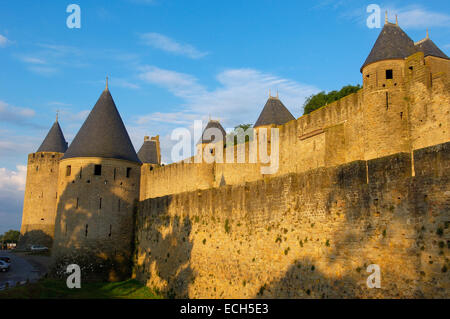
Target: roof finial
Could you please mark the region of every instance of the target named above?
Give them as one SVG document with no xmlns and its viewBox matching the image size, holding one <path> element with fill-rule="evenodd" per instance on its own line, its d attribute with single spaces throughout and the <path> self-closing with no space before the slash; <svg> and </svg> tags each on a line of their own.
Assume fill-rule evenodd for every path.
<svg viewBox="0 0 450 319">
<path fill-rule="evenodd" d="M 269 99 L 271 96 L 271 89 L 269 89 Z"/>
<path fill-rule="evenodd" d="M 396 25 L 398 25 L 398 17 L 396 13 L 395 17 L 396 15 Z"/>
<path fill-rule="evenodd" d="M 105 90 L 108 90 L 108 76 L 106 76 L 106 86 Z"/>
<path fill-rule="evenodd" d="M 56 112 L 56 122 L 58 122 L 59 112 L 59 108 Z"/>
<path fill-rule="evenodd" d="M 385 24 L 389 23 L 388 22 L 388 12 L 386 9 L 385 14 Z"/>
<path fill-rule="evenodd" d="M 426 30 L 426 37 L 428 40 L 429 36 L 429 32 L 427 28 Z"/>
<path fill-rule="evenodd" d="M 277 88 L 277 95 L 276 96 L 278 100 L 279 97 L 279 93 Z"/>
</svg>

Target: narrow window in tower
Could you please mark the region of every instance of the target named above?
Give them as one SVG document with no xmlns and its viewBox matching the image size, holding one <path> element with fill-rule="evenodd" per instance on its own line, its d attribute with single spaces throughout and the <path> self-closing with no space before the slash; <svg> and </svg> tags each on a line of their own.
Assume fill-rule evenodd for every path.
<svg viewBox="0 0 450 319">
<path fill-rule="evenodd" d="M 80 208 L 79 207 L 79 198 L 77 198 L 76 201 L 76 209 Z"/>
<path fill-rule="evenodd" d="M 393 71 L 392 69 L 388 69 L 387 71 L 386 69 L 386 79 L 393 79 Z"/>
<path fill-rule="evenodd" d="M 110 225 L 110 228 L 108 237 L 111 237 L 112 235 L 112 225 Z"/>
<path fill-rule="evenodd" d="M 79 177 L 81 180 L 82 176 L 82 167 L 80 167 Z"/>
<path fill-rule="evenodd" d="M 384 93 L 386 94 L 386 110 L 388 110 L 389 106 L 389 97 L 388 92 Z"/>
<path fill-rule="evenodd" d="M 113 173 L 113 179 L 116 180 L 116 168 L 114 168 Z"/>
<path fill-rule="evenodd" d="M 129 178 L 131 174 L 131 168 L 129 167 L 127 167 L 126 172 L 126 177 Z"/>
<path fill-rule="evenodd" d="M 99 201 L 99 209 L 102 209 L 102 198 L 100 198 Z"/>
<path fill-rule="evenodd" d="M 101 175 L 102 167 L 101 165 L 95 165 L 94 168 L 94 175 L 98 175 L 99 176 Z"/>
<path fill-rule="evenodd" d="M 87 237 L 88 233 L 88 224 L 86 224 L 85 227 L 85 237 Z"/>
<path fill-rule="evenodd" d="M 66 176 L 70 176 L 71 174 L 71 165 L 67 165 L 66 168 Z"/>
</svg>

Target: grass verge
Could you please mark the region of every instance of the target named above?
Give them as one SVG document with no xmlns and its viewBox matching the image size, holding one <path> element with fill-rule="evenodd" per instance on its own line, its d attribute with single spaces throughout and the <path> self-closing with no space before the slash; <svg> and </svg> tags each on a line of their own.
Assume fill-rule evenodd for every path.
<svg viewBox="0 0 450 319">
<path fill-rule="evenodd" d="M 81 283 L 81 289 L 68 289 L 65 281 L 51 279 L 43 279 L 35 283 L 32 283 L 17 287 L 7 289 L 0 292 L 0 299 L 162 299 L 161 295 L 142 284 L 136 280 L 130 280 L 119 282 L 91 282 Z"/>
</svg>

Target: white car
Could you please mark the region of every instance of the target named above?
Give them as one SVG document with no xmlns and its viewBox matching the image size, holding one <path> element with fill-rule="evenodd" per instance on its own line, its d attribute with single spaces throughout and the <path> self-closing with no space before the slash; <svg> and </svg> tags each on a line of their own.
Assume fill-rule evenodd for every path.
<svg viewBox="0 0 450 319">
<path fill-rule="evenodd" d="M 32 245 L 34 246 L 31 246 L 31 251 L 44 251 L 48 250 L 48 247 L 36 245 Z"/>
<path fill-rule="evenodd" d="M 1 260 L 0 261 L 0 271 L 4 272 L 9 271 L 10 267 L 11 266 L 7 263 Z"/>
</svg>

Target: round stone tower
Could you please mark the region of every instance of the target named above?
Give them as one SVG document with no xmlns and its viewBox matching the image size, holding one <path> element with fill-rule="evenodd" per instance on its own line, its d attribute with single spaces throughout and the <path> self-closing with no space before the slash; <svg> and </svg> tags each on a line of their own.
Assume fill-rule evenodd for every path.
<svg viewBox="0 0 450 319">
<path fill-rule="evenodd" d="M 389 23 L 386 18 L 385 24 L 378 37 L 369 55 L 361 68 L 363 79 L 364 128 L 363 137 L 365 160 L 389 155 L 395 153 L 410 151 L 408 132 L 408 112 L 407 95 L 405 79 L 405 65 L 406 59 L 417 51 L 412 39 L 399 27 L 398 23 Z"/>
<path fill-rule="evenodd" d="M 42 245 L 51 248 L 53 241 L 56 211 L 58 170 L 60 160 L 67 148 L 67 144 L 57 118 L 43 142 L 36 153 L 32 153 L 28 155 L 28 159 L 26 183 L 21 230 L 21 235 L 18 246 L 23 249 L 27 249 L 32 245 Z"/>
<path fill-rule="evenodd" d="M 68 264 L 74 263 L 81 267 L 82 277 L 88 279 L 113 281 L 128 278 L 131 272 L 131 265 L 134 243 L 134 217 L 136 213 L 139 196 L 140 170 L 140 162 L 108 88 L 106 87 L 91 112 L 60 162 L 59 170 L 57 212 L 55 231 L 55 239 L 53 252 L 54 270 L 64 272 Z"/>
</svg>

